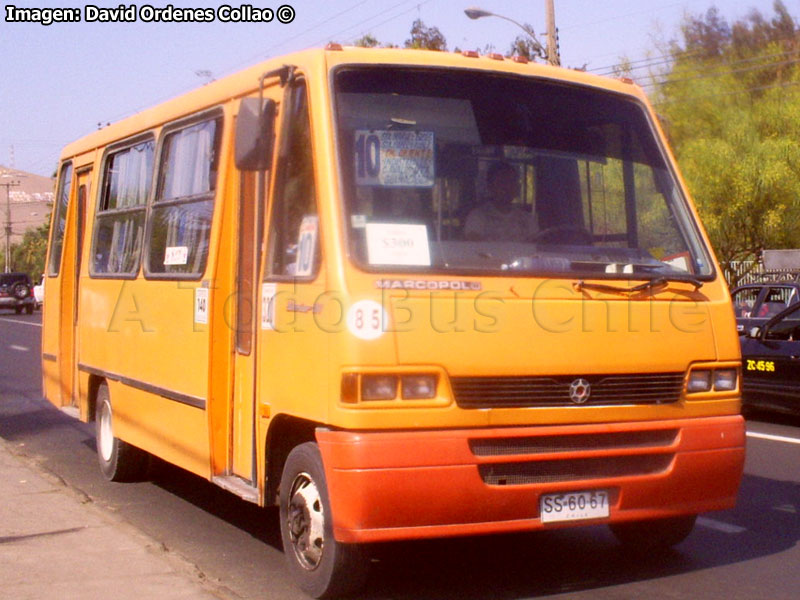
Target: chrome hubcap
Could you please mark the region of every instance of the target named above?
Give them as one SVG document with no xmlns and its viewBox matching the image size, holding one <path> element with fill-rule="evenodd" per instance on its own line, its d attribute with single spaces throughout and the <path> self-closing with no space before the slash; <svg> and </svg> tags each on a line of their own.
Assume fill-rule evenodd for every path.
<svg viewBox="0 0 800 600">
<path fill-rule="evenodd" d="M 295 478 L 291 485 L 287 514 L 287 521 L 289 536 L 296 558 L 303 568 L 314 571 L 319 565 L 322 558 L 324 547 L 324 515 L 321 497 L 318 489 L 311 476 L 306 473 L 300 473 Z"/>
<path fill-rule="evenodd" d="M 109 461 L 112 457 L 114 437 L 112 429 L 111 408 L 108 402 L 103 402 L 100 413 L 99 420 L 99 446 L 101 455 L 104 461 Z"/>
</svg>

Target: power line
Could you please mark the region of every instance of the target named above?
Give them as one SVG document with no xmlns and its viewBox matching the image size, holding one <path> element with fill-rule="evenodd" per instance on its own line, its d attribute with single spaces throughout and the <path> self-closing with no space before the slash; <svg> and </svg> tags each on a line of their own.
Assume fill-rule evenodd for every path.
<svg viewBox="0 0 800 600">
<path fill-rule="evenodd" d="M 404 1 L 396 4 L 381 13 L 381 15 L 375 15 L 329 36 L 324 40 L 317 41 L 317 45 L 323 43 L 337 36 L 342 35 L 358 27 L 360 27 L 366 23 L 408 2 Z M 386 19 L 377 23 L 370 25 L 370 28 L 376 28 L 381 26 L 419 8 L 433 0 L 424 0 L 421 2 L 415 2 L 414 5 L 397 13 Z M 363 29 L 358 35 L 363 35 L 366 33 Z M 350 41 L 354 40 L 352 37 Z"/>
<path fill-rule="evenodd" d="M 734 74 L 754 71 L 773 68 L 777 68 L 783 66 L 800 63 L 800 58 L 774 62 L 761 65 L 756 65 L 739 69 L 720 70 L 690 77 L 674 78 L 668 77 L 660 82 L 658 81 L 642 84 L 642 87 L 651 87 L 697 80 L 714 78 Z"/>
</svg>

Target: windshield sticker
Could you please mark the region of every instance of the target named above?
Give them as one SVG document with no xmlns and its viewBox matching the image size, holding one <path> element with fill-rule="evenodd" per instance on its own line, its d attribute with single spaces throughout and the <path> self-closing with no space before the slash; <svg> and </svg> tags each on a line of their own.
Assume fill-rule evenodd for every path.
<svg viewBox="0 0 800 600">
<path fill-rule="evenodd" d="M 188 246 L 178 246 L 176 247 L 167 247 L 165 251 L 164 264 L 166 266 L 181 265 L 186 265 L 188 261 Z"/>
<path fill-rule="evenodd" d="M 298 240 L 298 254 L 296 266 L 294 274 L 299 277 L 307 277 L 313 275 L 314 263 L 318 234 L 318 216 L 305 216 L 302 221 L 299 229 Z"/>
<path fill-rule="evenodd" d="M 397 187 L 432 187 L 434 183 L 434 133 L 430 131 L 355 130 L 355 165 L 357 185 L 366 186 Z"/>
<path fill-rule="evenodd" d="M 427 230 L 426 226 L 421 224 L 399 224 L 367 223 L 366 228 L 366 233 L 368 260 L 371 265 L 430 266 L 431 262 Z"/>
<path fill-rule="evenodd" d="M 661 260 L 675 269 L 687 272 L 690 272 L 690 256 L 688 252 L 678 254 L 664 257 Z"/>
</svg>

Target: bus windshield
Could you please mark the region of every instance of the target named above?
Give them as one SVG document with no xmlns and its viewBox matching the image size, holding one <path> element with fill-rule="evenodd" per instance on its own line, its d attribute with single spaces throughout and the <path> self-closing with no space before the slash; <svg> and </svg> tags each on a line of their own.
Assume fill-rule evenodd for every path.
<svg viewBox="0 0 800 600">
<path fill-rule="evenodd" d="M 548 276 L 614 278 L 707 278 L 713 274 L 711 261 L 644 108 L 635 100 L 586 86 L 563 84 L 540 79 L 468 70 L 408 68 L 343 67 L 335 73 L 335 103 L 349 254 L 358 265 L 368 270 L 501 275 L 538 274 Z"/>
</svg>

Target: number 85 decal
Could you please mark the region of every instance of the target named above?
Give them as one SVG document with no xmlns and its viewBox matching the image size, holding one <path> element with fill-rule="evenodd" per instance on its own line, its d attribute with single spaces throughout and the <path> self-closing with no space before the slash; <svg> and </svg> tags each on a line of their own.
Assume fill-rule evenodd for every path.
<svg viewBox="0 0 800 600">
<path fill-rule="evenodd" d="M 359 339 L 368 340 L 376 339 L 382 335 L 388 327 L 389 319 L 388 314 L 378 302 L 371 300 L 362 300 L 353 304 L 347 312 L 347 330 Z"/>
</svg>

